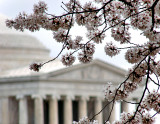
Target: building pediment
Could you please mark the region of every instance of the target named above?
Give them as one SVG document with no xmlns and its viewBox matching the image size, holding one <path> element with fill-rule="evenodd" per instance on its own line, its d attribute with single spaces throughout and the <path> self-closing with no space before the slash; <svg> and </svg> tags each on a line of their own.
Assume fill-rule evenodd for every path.
<svg viewBox="0 0 160 124">
<path fill-rule="evenodd" d="M 68 68 L 66 68 L 49 73 L 48 76 L 49 79 L 63 79 L 84 80 L 94 80 L 109 81 L 113 81 L 114 78 L 114 81 L 118 81 L 124 79 L 125 71 L 126 70 L 123 70 L 107 63 L 105 63 L 99 60 L 94 60 L 94 61 L 88 64 L 80 64 L 74 65 Z"/>
</svg>

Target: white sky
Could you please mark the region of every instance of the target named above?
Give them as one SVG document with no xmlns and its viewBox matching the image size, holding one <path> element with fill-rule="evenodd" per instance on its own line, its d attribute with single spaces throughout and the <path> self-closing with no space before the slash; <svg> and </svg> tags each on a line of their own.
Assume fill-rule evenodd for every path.
<svg viewBox="0 0 160 124">
<path fill-rule="evenodd" d="M 40 0 L 0 0 L 0 14 L 3 14 L 9 17 L 10 18 L 14 18 L 20 12 L 24 11 L 28 13 L 31 13 L 33 8 L 33 4 L 38 2 Z M 113 40 L 110 36 L 110 32 L 107 32 L 107 37 L 104 41 L 102 45 L 98 44 L 96 48 L 96 52 L 94 56 L 94 58 L 96 58 L 100 59 L 117 66 L 126 69 L 127 69 L 132 66 L 125 61 L 124 57 L 124 52 L 121 52 L 121 54 L 115 57 L 109 58 L 111 57 L 106 56 L 104 52 L 104 44 L 107 42 L 113 41 Z M 45 46 L 51 50 L 51 55 L 52 57 L 56 56 L 61 49 L 61 44 L 55 42 L 55 41 L 52 37 L 52 32 L 47 31 L 43 30 L 38 31 L 40 32 L 31 33 L 31 35 L 33 35 L 39 39 Z M 61 7 L 62 3 L 62 0 L 45 0 L 45 1 L 48 5 L 49 14 L 50 13 L 57 15 L 58 15 L 63 12 L 63 9 Z M 140 43 L 147 40 L 142 36 L 141 37 L 138 31 L 133 31 L 132 29 L 132 37 L 131 41 L 133 42 Z M 82 34 L 84 37 L 84 28 L 74 28 L 74 29 L 70 31 L 75 35 L 78 34 Z M 63 0 L 63 2 L 67 1 L 69 0 Z M 83 2 L 85 1 L 87 0 L 83 0 Z"/>
<path fill-rule="evenodd" d="M 7 16 L 12 19 L 12 18 L 16 17 L 19 13 L 24 11 L 29 14 L 30 13 L 32 13 L 33 8 L 33 4 L 38 2 L 40 0 L 0 0 L 0 13 L 1 13 Z M 112 64 L 116 66 L 120 67 L 124 69 L 127 69 L 132 66 L 125 61 L 124 57 L 124 51 L 121 51 L 121 54 L 112 58 L 108 56 L 107 57 L 104 51 L 104 46 L 106 43 L 107 42 L 113 41 L 114 40 L 110 37 L 110 33 L 109 30 L 106 34 L 107 36 L 103 43 L 104 44 L 98 44 L 96 48 L 96 53 L 94 54 L 94 58 L 97 58 Z M 61 49 L 61 44 L 56 42 L 55 41 L 52 37 L 54 37 L 53 36 L 51 31 L 47 31 L 43 29 L 42 29 L 38 32 L 31 33 L 31 35 L 33 35 L 37 37 L 45 46 L 51 50 L 51 55 L 52 57 L 56 56 Z M 64 3 L 69 0 L 45 0 L 45 1 L 48 5 L 48 12 L 57 15 L 59 15 L 65 11 L 61 8 L 62 2 L 63 1 Z M 146 40 L 143 36 L 140 37 L 139 32 L 135 31 L 132 31 L 132 42 L 139 42 L 139 43 L 145 40 Z M 84 28 L 75 28 L 71 30 L 71 32 L 72 34 L 77 35 L 82 34 L 83 37 L 84 35 Z M 83 4 L 85 1 L 89 1 L 87 0 L 83 0 Z"/>
<path fill-rule="evenodd" d="M 19 12 L 23 12 L 24 11 L 28 13 L 31 13 L 33 8 L 33 4 L 38 2 L 40 0 L 0 0 L 0 13 L 1 13 L 9 17 L 9 18 L 13 18 L 19 14 Z M 45 31 L 44 29 L 37 32 L 31 34 L 35 36 L 43 43 L 43 44 L 51 50 L 51 56 L 53 57 L 57 55 L 61 48 L 61 44 L 55 42 L 55 41 L 52 37 L 52 32 L 48 31 Z M 114 65 L 127 69 L 129 66 L 129 65 L 124 58 L 124 53 L 119 55 L 115 57 L 110 57 L 105 55 L 104 50 L 104 45 L 102 45 L 98 44 L 97 47 L 94 57 L 95 58 L 101 59 Z M 45 1 L 48 5 L 48 10 L 50 13 L 58 15 L 62 13 L 63 11 L 62 7 L 61 9 L 62 1 L 63 0 L 46 0 Z M 75 29 L 77 30 L 71 30 L 71 33 L 78 34 L 84 34 L 84 29 L 82 28 Z M 104 44 L 107 42 L 113 41 L 112 40 L 110 37 L 109 32 L 106 34 L 107 36 L 103 43 Z M 68 0 L 64 0 L 64 2 Z M 135 38 L 137 38 L 136 36 Z"/>
</svg>

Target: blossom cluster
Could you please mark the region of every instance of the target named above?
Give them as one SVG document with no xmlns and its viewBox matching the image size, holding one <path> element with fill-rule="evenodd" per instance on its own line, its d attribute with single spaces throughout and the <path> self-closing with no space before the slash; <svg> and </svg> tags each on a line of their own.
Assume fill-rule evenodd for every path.
<svg viewBox="0 0 160 124">
<path fill-rule="evenodd" d="M 154 41 L 154 43 L 147 42 L 144 46 L 140 47 L 135 47 L 127 50 L 125 58 L 130 63 L 135 63 L 141 60 L 143 55 L 144 57 L 150 53 L 155 55 L 159 51 L 158 47 L 160 47 L 157 43 L 160 38 L 160 34 L 157 30 L 160 26 L 160 20 L 159 13 L 160 7 L 160 2 L 156 2 L 155 8 L 152 8 L 154 3 L 153 1 L 149 0 L 133 0 L 132 2 L 124 1 L 100 0 L 96 0 L 93 2 L 88 2 L 83 5 L 81 5 L 80 1 L 76 0 L 71 0 L 65 4 L 66 9 L 67 13 L 60 16 L 56 16 L 53 14 L 48 14 L 47 11 L 48 8 L 46 3 L 40 0 L 39 3 L 34 5 L 33 14 L 28 15 L 24 12 L 19 14 L 14 20 L 6 20 L 6 24 L 8 27 L 23 31 L 27 29 L 31 31 L 37 31 L 41 28 L 53 31 L 53 38 L 58 42 L 65 43 L 67 49 L 71 49 L 75 50 L 79 49 L 83 49 L 83 48 L 80 42 L 75 46 L 76 42 L 70 37 L 72 37 L 69 33 L 70 28 L 72 28 L 75 22 L 79 25 L 87 28 L 88 33 L 86 34 L 90 42 L 98 43 L 102 43 L 106 36 L 105 31 L 111 27 L 111 35 L 115 41 L 119 41 L 121 44 L 125 44 L 129 43 L 131 38 L 129 30 L 131 26 L 136 29 L 142 30 L 144 35 L 151 41 Z M 105 47 L 105 51 L 107 55 L 112 56 L 118 55 L 119 51 L 116 47 L 109 43 Z M 92 60 L 92 56 L 81 52 L 78 55 L 79 60 L 84 63 L 90 62 Z M 151 8 L 152 11 L 154 9 L 154 18 L 150 11 L 147 10 L 142 12 L 140 8 Z M 102 7 L 100 7 L 95 3 L 100 3 Z M 145 47 L 149 47 L 148 51 Z M 149 45 L 154 44 L 154 47 Z M 90 46 L 89 49 L 93 49 Z M 82 44 L 85 46 L 88 42 L 86 44 Z M 74 13 L 74 15 L 71 14 Z"/>
<path fill-rule="evenodd" d="M 135 118 L 134 115 L 134 113 L 127 113 L 123 112 L 120 117 L 121 118 L 120 121 L 116 121 L 112 124 L 153 124 L 155 120 L 156 119 L 152 118 L 150 114 L 146 113 L 147 114 L 139 114 L 141 113 L 136 114 Z"/>
<path fill-rule="evenodd" d="M 33 63 L 30 65 L 30 70 L 37 71 L 37 73 L 40 69 L 42 65 L 41 64 Z"/>
<path fill-rule="evenodd" d="M 155 111 L 159 113 L 160 111 L 160 94 L 154 91 L 153 93 L 147 95 L 146 99 L 144 100 L 148 108 L 153 109 Z"/>
<path fill-rule="evenodd" d="M 47 13 L 48 8 L 46 3 L 40 0 L 39 3 L 34 5 L 33 12 L 32 14 L 28 14 L 24 12 L 20 13 L 15 19 L 10 20 L 6 20 L 6 25 L 10 28 L 14 28 L 17 30 L 23 31 L 27 29 L 32 32 L 37 31 L 41 28 L 52 31 L 54 40 L 62 44 L 62 49 L 58 55 L 58 56 L 49 61 L 49 62 L 54 60 L 61 54 L 63 50 L 68 50 L 70 51 L 62 56 L 61 60 L 64 65 L 69 66 L 75 62 L 76 58 L 73 54 L 78 51 L 78 58 L 80 62 L 85 63 L 91 62 L 96 49 L 95 45 L 105 42 L 107 43 L 104 47 L 105 54 L 112 57 L 120 53 L 120 49 L 126 49 L 125 58 L 128 63 L 133 64 L 132 68 L 128 70 L 128 74 L 126 76 L 126 80 L 121 83 L 118 87 L 114 89 L 111 83 L 107 84 L 105 91 L 105 98 L 110 101 L 123 100 L 128 97 L 128 95 L 137 89 L 140 84 L 145 85 L 144 95 L 143 95 L 141 100 L 138 104 L 137 111 L 133 113 L 121 113 L 121 121 L 115 121 L 114 124 L 141 124 L 150 124 L 154 123 L 154 119 L 149 113 L 145 112 L 154 109 L 158 114 L 160 110 L 160 95 L 156 92 L 151 93 L 148 84 L 149 80 L 159 88 L 160 64 L 159 56 L 160 52 L 160 31 L 159 33 L 160 25 L 160 1 L 158 0 L 95 0 L 92 2 L 86 2 L 83 6 L 79 0 L 70 0 L 66 3 L 64 3 L 64 7 L 65 13 L 59 16 L 52 14 Z M 88 40 L 84 42 L 82 36 L 75 36 L 75 39 L 70 32 L 71 28 L 74 26 L 76 22 L 80 26 L 84 26 L 87 30 L 86 36 Z M 133 28 L 142 32 L 141 34 L 148 39 L 148 42 L 142 43 L 141 39 L 139 39 L 139 43 L 131 42 L 131 34 L 130 29 Z M 30 69 L 35 71 L 39 71 L 42 66 L 48 62 L 47 62 L 40 64 L 34 63 L 30 65 Z M 74 124 L 96 124 L 99 122 L 95 121 L 91 122 L 88 118 L 84 118 Z M 111 36 L 115 40 L 112 42 L 108 42 L 106 32 L 111 28 Z M 123 48 L 115 46 L 113 42 L 119 42 L 121 46 L 126 45 L 128 46 Z M 157 81 L 151 79 L 151 75 L 157 76 Z M 148 93 L 147 97 L 144 99 L 145 94 Z M 142 80 L 146 78 L 145 82 Z M 111 122 L 106 122 L 108 124 Z"/>
<path fill-rule="evenodd" d="M 62 56 L 62 63 L 65 63 L 63 64 L 69 66 L 73 64 L 75 60 L 75 57 L 70 54 L 72 53 L 68 54 L 67 52 L 67 54 Z"/>
<path fill-rule="evenodd" d="M 119 87 L 118 89 L 114 87 L 113 86 L 111 82 L 109 82 L 106 86 L 104 91 L 104 95 L 106 100 L 110 101 L 115 100 L 113 101 L 118 100 L 123 100 L 128 97 L 129 93 L 133 92 L 136 88 L 137 90 L 137 84 L 135 83 L 129 82 L 125 82 L 122 89 L 122 87 Z"/>
<path fill-rule="evenodd" d="M 118 122 L 118 121 L 114 123 L 116 124 L 120 123 L 118 124 L 125 124 L 123 123 L 130 124 L 140 124 L 141 120 L 140 117 L 141 119 L 141 115 L 140 114 L 136 114 L 136 115 L 133 120 L 134 113 L 127 113 L 123 112 L 120 117 L 121 119 L 122 120 Z"/>
<path fill-rule="evenodd" d="M 118 49 L 115 45 L 113 45 L 112 41 L 111 43 L 106 43 L 104 50 L 105 50 L 106 55 L 111 56 L 111 57 L 116 55 L 121 51 L 119 50 Z"/>
<path fill-rule="evenodd" d="M 160 70 L 160 61 L 156 62 L 155 63 L 154 59 L 151 59 L 151 60 L 150 64 L 146 63 L 147 62 L 142 62 L 137 65 L 137 64 L 132 68 L 134 69 L 130 69 L 128 73 L 128 79 L 121 84 L 118 89 L 116 88 L 114 89 L 112 85 L 113 84 L 109 82 L 106 86 L 105 89 L 104 94 L 105 92 L 105 99 L 109 100 L 110 101 L 114 99 L 117 100 L 122 100 L 128 97 L 129 94 L 136 90 L 142 81 L 143 81 L 144 84 L 144 79 L 147 74 L 157 74 L 155 75 L 160 76 L 159 74 Z M 149 71 L 148 69 L 149 67 Z M 143 85 L 142 83 L 141 85 Z"/>
<path fill-rule="evenodd" d="M 74 121 L 73 124 L 98 124 L 98 121 L 96 120 L 90 121 L 89 118 L 85 117 L 83 117 L 83 118 L 79 120 L 79 122 Z"/>
<path fill-rule="evenodd" d="M 114 98 L 115 94 L 115 90 L 113 90 L 113 87 L 111 82 L 108 82 L 106 86 L 105 87 L 104 92 L 105 100 L 106 98 L 109 102 L 110 101 Z"/>
<path fill-rule="evenodd" d="M 126 42 L 130 41 L 131 37 L 130 38 L 129 27 L 127 24 L 122 24 L 121 26 L 117 26 L 115 30 L 113 27 L 111 33 L 112 31 L 112 37 L 113 37 L 115 41 L 120 41 L 121 44 L 128 43 Z"/>
</svg>

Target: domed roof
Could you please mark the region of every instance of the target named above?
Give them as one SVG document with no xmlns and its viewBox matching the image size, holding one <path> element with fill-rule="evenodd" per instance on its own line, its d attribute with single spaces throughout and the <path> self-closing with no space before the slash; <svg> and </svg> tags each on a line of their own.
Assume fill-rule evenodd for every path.
<svg viewBox="0 0 160 124">
<path fill-rule="evenodd" d="M 5 15 L 0 14 L 0 47 L 21 47 L 25 48 L 23 47 L 27 48 L 25 47 L 32 48 L 37 48 L 46 49 L 36 38 L 28 34 L 26 33 L 28 32 L 21 32 L 12 28 L 13 29 L 11 29 L 7 27 L 6 26 L 5 22 L 7 18 Z M 12 42 L 13 41 L 15 42 Z"/>
<path fill-rule="evenodd" d="M 47 59 L 49 59 L 49 50 L 45 48 L 41 42 L 40 42 L 34 37 L 28 34 L 26 33 L 28 32 L 21 32 L 14 29 L 9 29 L 11 28 L 6 27 L 5 22 L 7 18 L 7 17 L 1 14 L 0 15 L 0 66 L 0 71 L 5 70 L 11 69 L 19 67 L 25 66 L 34 61 L 43 61 Z"/>
</svg>

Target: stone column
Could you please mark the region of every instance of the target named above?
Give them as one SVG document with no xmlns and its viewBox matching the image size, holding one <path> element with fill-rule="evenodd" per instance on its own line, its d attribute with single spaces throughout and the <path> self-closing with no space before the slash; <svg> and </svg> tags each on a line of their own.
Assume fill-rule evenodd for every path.
<svg viewBox="0 0 160 124">
<path fill-rule="evenodd" d="M 73 96 L 66 96 L 65 100 L 64 101 L 64 123 L 67 124 L 72 124 L 73 119 L 72 114 L 72 100 L 74 99 Z"/>
<path fill-rule="evenodd" d="M 103 116 L 102 112 L 100 113 L 99 112 L 102 110 L 102 98 L 98 98 L 98 96 L 95 100 L 95 114 L 96 114 L 99 113 L 98 115 L 96 117 L 95 115 L 95 120 L 98 120 L 99 124 L 102 124 L 103 122 Z"/>
<path fill-rule="evenodd" d="M 54 96 L 51 96 L 49 103 L 49 109 L 50 107 L 49 112 L 49 124 L 58 124 L 58 100 L 60 97 L 61 96 L 57 96 L 53 95 Z"/>
<path fill-rule="evenodd" d="M 2 117 L 2 124 L 9 124 L 9 98 L 7 97 L 3 98 L 1 98 L 1 103 Z"/>
<path fill-rule="evenodd" d="M 38 95 L 32 95 L 32 98 L 34 98 L 34 115 L 35 121 L 34 119 L 35 124 L 43 124 L 44 122 L 44 117 L 43 104 L 43 100 L 42 96 Z"/>
<path fill-rule="evenodd" d="M 125 102 L 121 102 L 121 106 L 122 112 L 129 112 L 129 104 Z"/>
<path fill-rule="evenodd" d="M 82 117 L 87 117 L 87 100 L 89 100 L 89 97 L 81 96 L 79 102 L 79 110 L 78 108 L 79 112 L 79 119 L 84 118 Z"/>
<path fill-rule="evenodd" d="M 17 98 L 16 99 L 20 100 L 19 101 L 19 124 L 28 124 L 28 113 L 27 109 L 28 111 L 27 104 L 27 100 L 23 95 L 19 95 L 15 97 Z"/>
<path fill-rule="evenodd" d="M 111 112 L 110 120 L 109 120 L 111 123 L 115 121 L 116 118 L 116 109 L 115 109 L 116 107 L 115 106 L 116 106 L 116 103 L 114 103 L 114 106 L 113 109 L 112 109 L 113 103 L 112 103 L 109 105 L 109 112 L 112 110 L 112 112 Z M 110 114 L 110 113 L 109 114 Z"/>
</svg>

